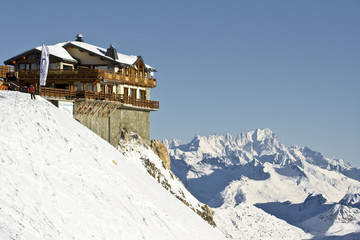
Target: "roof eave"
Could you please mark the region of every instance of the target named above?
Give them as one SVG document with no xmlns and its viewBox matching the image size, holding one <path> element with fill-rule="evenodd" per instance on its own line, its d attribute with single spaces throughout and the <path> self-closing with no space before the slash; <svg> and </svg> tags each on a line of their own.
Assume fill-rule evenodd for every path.
<svg viewBox="0 0 360 240">
<path fill-rule="evenodd" d="M 18 55 L 5 61 L 4 62 L 5 65 L 13 65 L 13 61 L 23 56 L 28 55 L 31 53 L 36 52 L 41 53 L 41 51 L 35 48 L 34 48 L 30 50 L 29 50 Z M 58 60 L 65 62 L 77 64 L 78 62 L 77 60 L 67 59 L 61 58 L 50 53 L 50 56 Z"/>
<path fill-rule="evenodd" d="M 4 64 L 7 65 L 13 65 L 13 63 L 12 62 L 17 59 L 21 57 L 22 56 L 27 55 L 35 51 L 37 51 L 36 47 L 35 49 L 34 47 L 33 49 L 26 51 L 13 57 L 9 59 L 4 61 Z"/>
<path fill-rule="evenodd" d="M 145 62 L 145 61 L 142 56 L 136 56 L 139 58 L 134 62 L 133 66 L 134 65 L 140 60 L 142 60 L 145 66 L 145 68 L 153 72 L 157 72 L 157 69 L 151 67 L 149 68 Z"/>
</svg>

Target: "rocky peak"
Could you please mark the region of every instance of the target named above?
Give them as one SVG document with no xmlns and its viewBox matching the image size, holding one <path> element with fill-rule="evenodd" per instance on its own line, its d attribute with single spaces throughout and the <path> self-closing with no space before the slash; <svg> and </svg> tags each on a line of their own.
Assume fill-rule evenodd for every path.
<svg viewBox="0 0 360 240">
<path fill-rule="evenodd" d="M 271 130 L 267 128 L 263 129 L 257 129 L 254 131 L 249 133 L 252 133 L 252 140 L 255 142 L 262 142 L 266 139 L 271 139 L 276 138 L 275 133 Z"/>
<path fill-rule="evenodd" d="M 176 139 L 166 139 L 162 141 L 164 144 L 168 149 L 171 148 L 175 148 L 181 145 L 182 144 L 180 140 Z"/>
<path fill-rule="evenodd" d="M 307 198 L 305 200 L 303 204 L 303 208 L 307 208 L 315 206 L 318 206 L 323 204 L 327 201 L 323 196 L 322 194 L 312 195 L 314 194 L 309 194 Z"/>
<path fill-rule="evenodd" d="M 345 205 L 348 206 L 360 208 L 360 193 L 348 193 L 340 200 L 339 204 Z"/>
</svg>

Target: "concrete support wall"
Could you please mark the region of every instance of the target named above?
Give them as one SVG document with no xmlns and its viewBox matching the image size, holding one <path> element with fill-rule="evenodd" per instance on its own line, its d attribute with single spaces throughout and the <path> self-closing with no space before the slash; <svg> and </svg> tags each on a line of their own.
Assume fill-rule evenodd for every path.
<svg viewBox="0 0 360 240">
<path fill-rule="evenodd" d="M 120 134 L 122 129 L 125 128 L 140 135 L 144 140 L 149 141 L 150 137 L 150 112 L 146 111 L 133 110 L 123 109 L 117 109 L 110 117 L 109 123 L 110 131 L 110 141 L 109 141 L 112 145 L 116 146 L 119 141 L 121 136 Z"/>
<path fill-rule="evenodd" d="M 109 142 L 116 147 L 121 137 L 121 130 L 125 128 L 140 135 L 145 141 L 149 141 L 150 137 L 150 112 L 148 111 L 135 110 L 123 109 L 118 109 L 109 117 L 102 117 L 83 115 L 79 114 L 74 116 L 74 118 L 80 121 L 84 125 L 104 139 Z"/>
</svg>

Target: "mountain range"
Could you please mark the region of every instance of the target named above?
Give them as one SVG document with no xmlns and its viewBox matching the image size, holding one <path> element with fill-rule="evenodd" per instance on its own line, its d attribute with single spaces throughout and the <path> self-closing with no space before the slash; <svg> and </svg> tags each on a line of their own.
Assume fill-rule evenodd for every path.
<svg viewBox="0 0 360 240">
<path fill-rule="evenodd" d="M 240 134 L 236 137 L 229 134 L 223 136 L 214 134 L 209 136 L 195 136 L 191 143 L 183 144 L 179 140 L 173 139 L 163 141 L 168 148 L 171 159 L 171 170 L 177 175 L 187 188 L 197 199 L 213 208 L 215 212 L 215 221 L 221 219 L 231 219 L 230 224 L 217 224 L 229 238 L 239 239 L 243 236 L 240 230 L 246 228 L 249 223 L 258 222 L 247 216 L 247 222 L 234 213 L 251 209 L 258 212 L 254 217 L 255 219 L 261 215 L 284 221 L 289 229 L 295 230 L 289 235 L 282 235 L 275 238 L 293 239 L 316 238 L 352 238 L 360 232 L 359 198 L 360 188 L 360 169 L 347 164 L 343 160 L 328 158 L 310 148 L 297 146 L 287 147 L 280 142 L 274 132 L 269 129 L 256 129 L 258 130 Z M 265 230 L 262 234 L 267 235 Z"/>
</svg>

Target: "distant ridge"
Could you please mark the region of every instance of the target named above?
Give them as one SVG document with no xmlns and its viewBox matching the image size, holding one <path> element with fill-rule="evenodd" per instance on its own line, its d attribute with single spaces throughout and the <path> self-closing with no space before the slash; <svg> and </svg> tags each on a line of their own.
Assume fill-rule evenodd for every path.
<svg viewBox="0 0 360 240">
<path fill-rule="evenodd" d="M 223 231 L 229 233 L 234 239 L 241 239 L 242 234 L 240 229 L 247 227 L 246 223 L 236 218 L 228 208 L 235 210 L 257 207 L 316 237 L 337 236 L 343 236 L 359 232 L 360 218 L 357 218 L 360 198 L 360 168 L 354 167 L 340 159 L 329 158 L 307 147 L 294 146 L 286 147 L 280 142 L 274 132 L 266 128 L 239 134 L 235 137 L 229 134 L 223 135 L 212 134 L 208 136 L 202 136 L 196 135 L 189 143 L 184 144 L 177 140 L 163 140 L 164 144 L 168 146 L 171 159 L 171 169 L 184 183 L 190 192 L 202 202 L 207 204 L 215 209 L 215 219 L 218 214 L 227 216 L 218 216 L 224 222 L 231 218 L 236 225 L 217 223 L 219 227 L 223 227 Z M 336 221 L 320 223 L 321 217 L 326 215 L 304 215 L 306 206 L 311 206 L 311 213 L 326 214 L 327 218 L 332 214 Z M 311 225 L 315 220 L 311 217 L 316 217 L 318 225 Z M 306 238 L 297 231 L 299 239 Z M 277 238 L 287 237 L 281 234 Z M 246 220 L 251 223 L 251 218 Z M 319 200 L 319 204 L 313 203 Z M 281 211 L 285 211 L 283 216 Z"/>
</svg>

